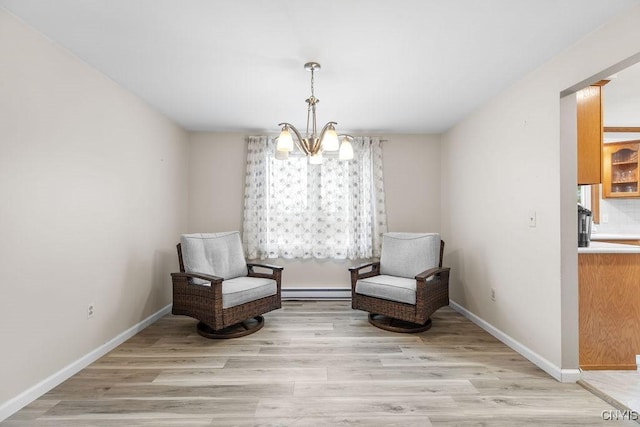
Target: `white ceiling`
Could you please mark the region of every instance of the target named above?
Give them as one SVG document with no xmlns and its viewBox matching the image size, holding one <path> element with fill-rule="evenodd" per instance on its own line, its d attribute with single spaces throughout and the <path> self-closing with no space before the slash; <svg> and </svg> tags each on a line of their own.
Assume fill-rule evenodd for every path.
<svg viewBox="0 0 640 427">
<path fill-rule="evenodd" d="M 603 87 L 603 121 L 605 126 L 622 127 L 640 127 L 640 63 L 622 70 L 612 77 L 610 82 Z M 635 135 L 636 140 L 639 135 Z"/>
<path fill-rule="evenodd" d="M 606 21 L 637 4 L 639 0 L 327 0 L 312 2 L 306 0 L 0 0 L 1 5 L 189 130 L 230 131 L 275 131 L 282 120 L 291 122 L 302 130 L 305 125 L 310 74 L 302 65 L 311 60 L 322 63 L 315 80 L 319 125 L 334 119 L 341 131 L 383 133 L 438 133 L 444 131 L 492 96 L 580 39 Z"/>
</svg>

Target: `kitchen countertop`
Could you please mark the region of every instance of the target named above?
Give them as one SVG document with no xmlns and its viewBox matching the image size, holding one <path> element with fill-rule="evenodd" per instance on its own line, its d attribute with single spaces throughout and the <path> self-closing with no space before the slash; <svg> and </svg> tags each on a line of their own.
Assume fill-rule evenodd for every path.
<svg viewBox="0 0 640 427">
<path fill-rule="evenodd" d="M 636 253 L 640 254 L 640 246 L 628 245 L 624 244 L 601 242 L 591 240 L 589 247 L 578 247 L 578 254 L 587 253 L 603 253 L 607 254 L 612 253 L 618 253 L 631 254 Z"/>
<path fill-rule="evenodd" d="M 624 233 L 600 233 L 592 232 L 591 236 L 591 240 L 640 240 L 640 234 Z"/>
</svg>

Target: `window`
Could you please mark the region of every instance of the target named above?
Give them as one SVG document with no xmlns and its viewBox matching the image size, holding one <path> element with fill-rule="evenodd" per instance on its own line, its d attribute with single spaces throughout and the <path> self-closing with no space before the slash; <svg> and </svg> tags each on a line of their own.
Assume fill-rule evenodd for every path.
<svg viewBox="0 0 640 427">
<path fill-rule="evenodd" d="M 386 231 L 386 217 L 384 199 L 381 141 L 376 138 L 357 138 L 353 141 L 354 159 L 346 162 L 325 155 L 322 165 L 310 165 L 304 156 L 292 156 L 286 161 L 274 159 L 275 141 L 269 137 L 250 137 L 248 143 L 247 167 L 245 186 L 243 236 L 250 259 L 279 258 L 321 258 L 348 259 L 379 257 L 381 234 Z"/>
</svg>

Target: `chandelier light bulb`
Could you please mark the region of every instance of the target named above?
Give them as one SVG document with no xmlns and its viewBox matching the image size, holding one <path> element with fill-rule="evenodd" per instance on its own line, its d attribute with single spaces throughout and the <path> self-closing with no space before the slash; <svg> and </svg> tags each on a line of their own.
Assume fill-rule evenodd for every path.
<svg viewBox="0 0 640 427">
<path fill-rule="evenodd" d="M 339 155 L 339 160 L 349 160 L 353 159 L 354 156 L 352 144 L 349 141 L 347 137 L 345 137 L 342 142 L 340 146 Z"/>
<path fill-rule="evenodd" d="M 309 164 L 312 164 L 317 165 L 322 164 L 323 159 L 321 150 L 319 152 L 309 157 Z"/>
<path fill-rule="evenodd" d="M 285 125 L 282 130 L 279 136 L 276 149 L 278 151 L 289 152 L 293 150 L 293 140 L 290 132 L 287 126 Z"/>
<path fill-rule="evenodd" d="M 287 160 L 289 156 L 289 152 L 287 151 L 276 150 L 275 157 L 276 160 Z"/>
<path fill-rule="evenodd" d="M 325 132 L 322 142 L 322 147 L 324 151 L 338 151 L 339 147 L 339 141 L 338 136 L 333 125 L 331 125 Z"/>
</svg>

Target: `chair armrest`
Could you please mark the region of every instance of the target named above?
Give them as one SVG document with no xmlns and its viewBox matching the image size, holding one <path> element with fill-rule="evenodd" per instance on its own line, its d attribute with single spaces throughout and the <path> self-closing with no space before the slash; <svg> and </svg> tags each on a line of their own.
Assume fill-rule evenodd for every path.
<svg viewBox="0 0 640 427">
<path fill-rule="evenodd" d="M 256 263 L 247 263 L 248 272 L 248 276 L 253 277 L 268 278 L 276 281 L 279 289 L 281 285 L 281 278 L 283 267 L 273 265 Z M 272 271 L 270 273 L 264 272 L 258 272 L 254 271 L 254 267 L 269 269 Z"/>
<path fill-rule="evenodd" d="M 349 268 L 352 278 L 359 279 L 369 277 L 376 276 L 380 274 L 380 261 L 371 262 L 367 263 L 357 266 Z M 368 271 L 362 272 L 360 271 L 367 268 L 371 269 Z"/>
<path fill-rule="evenodd" d="M 196 278 L 208 281 L 214 283 L 222 282 L 224 279 L 220 277 L 201 273 L 192 273 L 180 272 L 178 273 L 171 273 L 172 278 Z"/>
<path fill-rule="evenodd" d="M 379 261 L 375 262 L 370 262 L 363 264 L 357 266 L 351 267 L 347 270 L 352 271 L 358 271 L 361 269 L 369 267 L 375 268 L 374 267 L 376 264 L 379 268 Z"/>
<path fill-rule="evenodd" d="M 426 279 L 432 276 L 438 275 L 442 273 L 447 273 L 451 270 L 450 269 L 449 267 L 439 268 L 441 267 L 436 267 L 427 270 L 415 276 L 415 279 L 419 281 L 426 281 Z"/>
<path fill-rule="evenodd" d="M 255 267 L 270 269 L 273 271 L 281 271 L 285 268 L 283 267 L 274 265 L 257 263 L 247 263 L 247 266 L 250 271 Z"/>
</svg>

